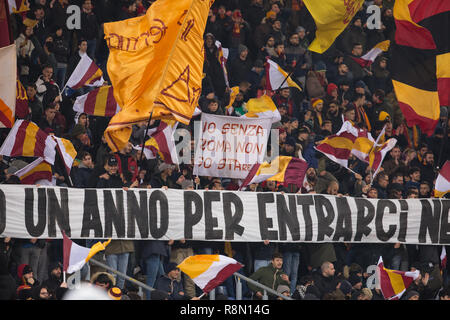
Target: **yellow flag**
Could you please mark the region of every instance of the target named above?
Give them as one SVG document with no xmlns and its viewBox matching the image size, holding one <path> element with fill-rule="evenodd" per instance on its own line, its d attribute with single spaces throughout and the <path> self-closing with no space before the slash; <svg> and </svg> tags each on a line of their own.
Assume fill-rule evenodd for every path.
<svg viewBox="0 0 450 320">
<path fill-rule="evenodd" d="M 338 36 L 346 27 L 360 9 L 365 0 L 303 0 L 308 10 L 311 14 L 315 22 L 317 28 L 316 33 L 316 37 L 309 47 L 309 50 L 319 53 L 325 52 L 333 43 Z"/>
<path fill-rule="evenodd" d="M 203 36 L 210 7 L 213 0 L 158 0 L 148 9 L 146 15 L 117 22 L 108 23 L 104 25 L 105 36 L 110 52 L 107 65 L 108 74 L 114 89 L 114 97 L 122 109 L 111 120 L 105 132 L 105 137 L 111 149 L 117 151 L 123 148 L 129 140 L 133 124 L 147 120 L 152 112 L 152 119 L 174 119 L 185 124 L 189 123 L 200 96 L 204 57 Z"/>
</svg>

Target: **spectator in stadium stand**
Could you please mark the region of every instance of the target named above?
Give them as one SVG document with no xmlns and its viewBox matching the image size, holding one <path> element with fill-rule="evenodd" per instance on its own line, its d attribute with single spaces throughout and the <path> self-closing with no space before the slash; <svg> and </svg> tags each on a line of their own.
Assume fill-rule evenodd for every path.
<svg viewBox="0 0 450 320">
<path fill-rule="evenodd" d="M 318 298 L 322 299 L 325 294 L 334 292 L 337 288 L 339 282 L 336 275 L 335 276 L 336 271 L 333 262 L 325 261 L 321 263 L 318 269 L 314 274 L 314 285 L 318 290 L 320 295 Z"/>
<path fill-rule="evenodd" d="M 249 278 L 276 291 L 279 285 L 287 285 L 289 288 L 290 281 L 286 273 L 284 273 L 282 269 L 283 263 L 283 255 L 280 253 L 273 253 L 269 264 L 262 266 L 255 270 L 253 274 L 249 276 Z M 249 289 L 253 291 L 253 300 L 261 300 L 263 296 L 263 293 L 260 288 L 251 283 L 248 283 Z M 268 293 L 269 299 L 276 299 L 275 295 Z"/>
<path fill-rule="evenodd" d="M 38 99 L 36 95 L 37 93 L 37 89 L 35 84 L 34 83 L 30 83 L 26 85 L 26 89 L 28 101 L 28 106 L 31 111 L 31 121 L 38 123 L 40 120 L 44 111 L 42 104 L 42 102 Z"/>
<path fill-rule="evenodd" d="M 65 84 L 66 74 L 67 69 L 70 50 L 69 42 L 66 38 L 68 37 L 64 35 L 65 30 L 64 25 L 56 26 L 55 33 L 53 39 L 53 48 L 56 61 L 56 69 L 54 70 L 55 74 L 56 82 L 58 84 L 59 88 L 63 88 Z"/>
<path fill-rule="evenodd" d="M 227 67 L 229 74 L 229 79 L 231 87 L 238 85 L 242 80 L 248 80 L 247 77 L 253 66 L 253 63 L 248 55 L 249 51 L 246 45 L 240 44 L 237 48 L 237 55 L 234 59 L 230 58 L 227 63 Z"/>
<path fill-rule="evenodd" d="M 97 44 L 99 33 L 99 24 L 96 15 L 93 11 L 93 5 L 91 0 L 85 0 L 82 2 L 81 23 L 81 28 L 79 31 L 79 38 L 87 39 L 87 53 L 93 60 L 96 56 L 96 52 Z"/>
<path fill-rule="evenodd" d="M 73 179 L 74 187 L 83 188 L 88 188 L 89 186 L 89 179 L 93 172 L 94 164 L 92 160 L 92 156 L 89 152 L 85 151 L 80 154 L 80 157 L 81 161 L 77 167 L 71 169 L 74 170 L 73 177 Z"/>
<path fill-rule="evenodd" d="M 139 265 L 143 266 L 144 273 L 146 276 L 146 284 L 151 287 L 159 289 L 155 284 L 159 277 L 165 275 L 165 269 L 168 276 L 171 270 L 164 268 L 164 260 L 169 257 L 169 246 L 173 245 L 173 240 L 167 242 L 163 241 L 155 240 L 144 240 L 137 243 L 139 247 L 141 261 Z M 150 298 L 150 291 L 146 291 L 146 296 L 149 301 Z M 169 290 L 163 290 L 167 292 Z"/>
</svg>

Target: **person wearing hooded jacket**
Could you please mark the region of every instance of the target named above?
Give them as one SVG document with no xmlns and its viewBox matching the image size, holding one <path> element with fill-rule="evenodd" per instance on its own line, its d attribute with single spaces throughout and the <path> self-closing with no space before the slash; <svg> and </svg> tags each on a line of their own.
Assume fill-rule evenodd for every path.
<svg viewBox="0 0 450 320">
<path fill-rule="evenodd" d="M 17 277 L 16 281 L 17 287 L 18 288 L 22 286 L 26 286 L 33 287 L 39 285 L 40 283 L 34 276 L 33 271 L 30 265 L 26 264 L 22 264 L 18 266 L 17 271 Z"/>
<path fill-rule="evenodd" d="M 48 279 L 43 282 L 43 286 L 47 288 L 54 298 L 59 299 L 61 298 L 67 289 L 67 284 L 63 283 L 62 268 L 61 263 L 56 261 L 50 263 L 48 269 Z"/>
</svg>

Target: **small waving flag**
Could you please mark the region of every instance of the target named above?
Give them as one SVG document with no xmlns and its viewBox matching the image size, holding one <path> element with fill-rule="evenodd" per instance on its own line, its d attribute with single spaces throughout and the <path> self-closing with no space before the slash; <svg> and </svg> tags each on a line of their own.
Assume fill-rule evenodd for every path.
<svg viewBox="0 0 450 320">
<path fill-rule="evenodd" d="M 84 55 L 81 59 L 72 73 L 65 86 L 69 87 L 73 89 L 78 89 L 84 86 L 93 86 L 95 87 L 102 86 L 104 82 L 103 75 L 102 71 L 88 55 Z"/>
<path fill-rule="evenodd" d="M 355 57 L 351 56 L 352 59 L 356 62 L 362 67 L 369 67 L 381 53 L 388 51 L 390 44 L 390 40 L 386 40 L 379 43 L 378 43 L 370 50 L 364 55 L 360 57 Z"/>
<path fill-rule="evenodd" d="M 234 259 L 223 255 L 195 255 L 187 258 L 177 266 L 181 271 L 185 273 L 193 280 L 196 285 L 202 289 L 204 293 L 208 293 L 228 278 L 235 272 L 244 266 Z"/>
<path fill-rule="evenodd" d="M 226 67 L 227 60 L 229 55 L 229 49 L 227 48 L 223 48 L 221 44 L 221 42 L 216 40 L 215 43 L 216 48 L 217 46 L 218 52 L 218 60 L 223 70 L 225 83 L 228 88 L 229 86 L 228 73 Z"/>
<path fill-rule="evenodd" d="M 276 90 L 280 88 L 293 87 L 297 88 L 298 90 L 302 91 L 301 87 L 294 81 L 291 78 L 286 71 L 285 71 L 276 63 L 272 59 L 267 59 L 265 67 L 266 73 L 266 86 L 267 90 Z"/>
<path fill-rule="evenodd" d="M 250 171 L 248 176 L 244 180 L 240 188 L 241 189 L 253 183 L 259 183 L 267 180 L 270 181 L 276 181 L 281 182 L 285 185 L 294 184 L 301 188 L 303 184 L 306 171 L 308 167 L 307 162 L 301 159 L 288 156 L 278 156 L 269 163 L 265 162 L 261 164 L 255 164 Z"/>
<path fill-rule="evenodd" d="M 230 99 L 228 105 L 225 107 L 226 115 L 230 116 L 233 113 L 234 109 L 233 104 L 240 90 L 239 91 L 239 86 L 235 86 L 231 88 L 230 95 Z"/>
<path fill-rule="evenodd" d="M 57 148 L 58 152 L 62 159 L 66 169 L 66 170 L 69 176 L 72 166 L 77 154 L 77 152 L 71 141 L 66 139 L 53 136 L 53 138 L 56 142 L 57 144 Z"/>
<path fill-rule="evenodd" d="M 56 142 L 45 132 L 32 122 L 24 120 L 17 120 L 0 148 L 0 154 L 5 156 L 14 157 L 24 156 L 25 157 L 43 157 L 45 161 L 51 164 L 54 164 L 56 152 L 55 150 Z"/>
<path fill-rule="evenodd" d="M 150 138 L 145 143 L 144 150 L 144 154 L 147 159 L 155 159 L 158 153 L 161 158 L 165 163 L 170 164 L 177 164 L 178 162 L 173 134 L 176 127 L 177 123 L 174 123 L 173 126 L 162 120 L 159 125 L 155 131 L 151 134 Z"/>
<path fill-rule="evenodd" d="M 106 246 L 111 242 L 111 239 L 103 243 L 99 241 L 90 248 L 84 247 L 79 245 L 75 243 L 70 239 L 66 235 L 63 231 L 63 271 L 69 273 L 73 273 L 81 269 L 93 256 L 100 251 L 105 250 Z"/>
<path fill-rule="evenodd" d="M 73 106 L 73 110 L 80 113 L 85 113 L 89 115 L 105 117 L 112 117 L 121 110 L 115 99 L 113 93 L 113 86 L 102 86 L 86 94 L 77 97 L 75 102 Z"/>
<path fill-rule="evenodd" d="M 40 157 L 34 161 L 23 168 L 19 170 L 13 174 L 20 178 L 21 184 L 25 184 L 29 185 L 36 184 L 40 180 L 47 180 L 51 182 L 53 177 L 51 165 L 45 161 L 42 157 Z"/>
<path fill-rule="evenodd" d="M 377 267 L 377 276 L 376 274 L 377 283 L 382 293 L 385 300 L 399 300 L 403 294 L 413 281 L 417 279 L 420 274 L 420 270 L 415 270 L 414 272 L 406 271 L 408 272 L 386 269 L 383 262 L 382 257 L 380 257 Z"/>
<path fill-rule="evenodd" d="M 281 120 L 281 115 L 272 99 L 266 95 L 260 96 L 262 97 L 249 99 L 246 105 L 248 112 L 241 117 L 256 118 L 272 118 L 272 124 Z"/>
<path fill-rule="evenodd" d="M 434 192 L 435 197 L 437 198 L 441 198 L 445 196 L 445 194 L 449 193 L 450 191 L 450 161 L 448 160 L 447 160 L 442 167 L 436 180 Z"/>
</svg>

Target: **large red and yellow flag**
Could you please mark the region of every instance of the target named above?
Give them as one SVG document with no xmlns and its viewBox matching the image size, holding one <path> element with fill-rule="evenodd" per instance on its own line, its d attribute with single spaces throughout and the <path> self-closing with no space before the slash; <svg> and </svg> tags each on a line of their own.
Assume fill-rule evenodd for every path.
<svg viewBox="0 0 450 320">
<path fill-rule="evenodd" d="M 122 109 L 111 120 L 105 132 L 105 137 L 113 152 L 122 149 L 129 140 L 133 124 L 147 120 L 152 112 L 152 119 L 174 119 L 185 124 L 189 123 L 200 96 L 204 62 L 203 36 L 210 7 L 213 1 L 203 0 L 158 0 L 148 9 L 146 15 L 118 22 L 108 23 L 104 25 L 105 36 L 110 52 L 107 65 L 108 72 L 114 91 L 114 97 Z"/>
<path fill-rule="evenodd" d="M 319 53 L 325 52 L 333 43 L 338 36 L 346 27 L 363 5 L 364 0 L 323 0 L 319 1 L 315 0 L 303 0 L 303 1 L 314 20 L 317 28 L 316 33 L 316 37 L 309 47 L 309 50 Z"/>
<path fill-rule="evenodd" d="M 16 81 L 17 77 L 16 62 L 16 48 L 15 43 L 6 47 L 0 48 L 0 64 L 2 70 L 0 73 L 0 128 L 11 128 L 14 123 L 15 112 L 16 96 Z"/>
<path fill-rule="evenodd" d="M 385 300 L 399 300 L 406 291 L 412 282 L 417 279 L 420 274 L 419 270 L 411 271 L 403 271 L 393 270 L 385 268 L 382 257 L 380 257 L 377 265 L 376 274 L 376 285 L 381 291 Z"/>
<path fill-rule="evenodd" d="M 425 134 L 432 135 L 440 117 L 440 106 L 448 106 L 450 102 L 450 54 L 449 50 L 450 36 L 448 25 L 450 14 L 450 2 L 446 0 L 425 1 L 421 0 L 396 0 L 393 11 L 396 25 L 395 44 L 392 49 L 392 81 L 399 105 L 409 126 L 418 125 Z"/>
</svg>

